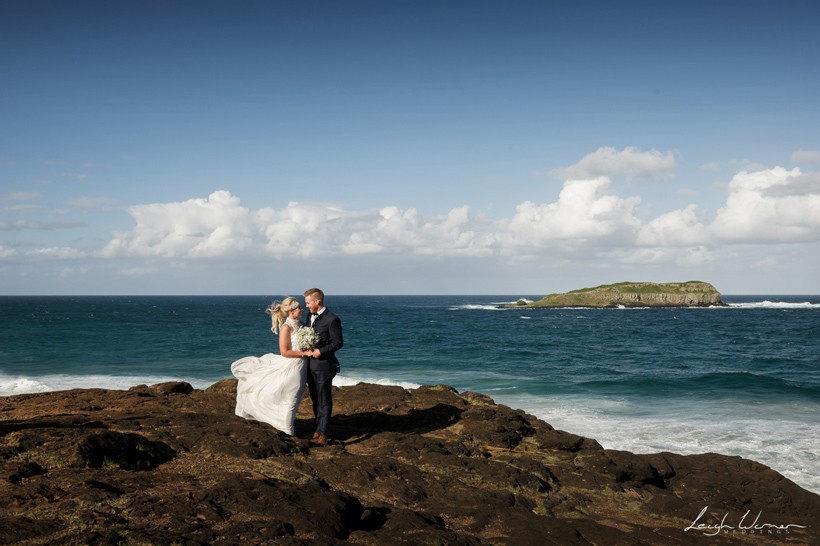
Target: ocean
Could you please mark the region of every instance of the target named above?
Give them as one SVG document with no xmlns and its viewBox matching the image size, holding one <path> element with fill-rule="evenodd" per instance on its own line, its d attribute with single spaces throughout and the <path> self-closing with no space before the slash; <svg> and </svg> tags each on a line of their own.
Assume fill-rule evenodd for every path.
<svg viewBox="0 0 820 546">
<path fill-rule="evenodd" d="M 340 386 L 366 382 L 414 387 L 424 384 L 444 384 L 489 395 L 497 402 L 527 411 L 557 428 L 598 440 L 604 447 L 642 453 L 669 451 L 685 454 L 711 452 L 743 456 L 768 465 L 806 489 L 820 493 L 820 296 L 722 296 L 728 307 L 682 309 L 499 309 L 497 305 L 540 296 L 328 296 L 326 304 L 343 320 L 345 346 L 338 354 L 343 370 L 333 383 Z M 240 357 L 278 351 L 265 310 L 272 296 L 139 296 L 30 297 L 0 296 L 0 396 L 88 387 L 123 389 L 136 385 L 182 379 L 201 389 L 230 376 L 230 364 Z"/>
</svg>

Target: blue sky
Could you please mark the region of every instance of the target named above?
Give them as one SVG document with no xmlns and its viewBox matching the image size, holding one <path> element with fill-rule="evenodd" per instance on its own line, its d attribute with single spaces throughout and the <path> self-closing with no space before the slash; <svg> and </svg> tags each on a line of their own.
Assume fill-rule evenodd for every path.
<svg viewBox="0 0 820 546">
<path fill-rule="evenodd" d="M 820 294 L 820 5 L 813 1 L 563 2 L 430 1 L 214 2 L 3 0 L 0 4 L 0 294 L 293 294 L 315 285 L 336 294 L 542 294 L 625 280 L 709 280 L 724 294 Z"/>
</svg>

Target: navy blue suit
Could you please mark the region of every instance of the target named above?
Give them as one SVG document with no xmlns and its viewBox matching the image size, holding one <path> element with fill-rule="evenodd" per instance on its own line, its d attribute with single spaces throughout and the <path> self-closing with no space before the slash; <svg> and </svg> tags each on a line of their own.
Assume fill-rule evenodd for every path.
<svg viewBox="0 0 820 546">
<path fill-rule="evenodd" d="M 343 347 L 342 327 L 340 318 L 325 308 L 324 312 L 316 316 L 312 326 L 319 336 L 320 340 L 317 346 L 320 352 L 320 358 L 310 358 L 307 379 L 307 383 L 312 402 L 313 410 L 315 417 L 315 432 L 320 435 L 325 435 L 332 412 L 332 380 L 340 370 L 339 362 L 334 353 Z M 309 316 L 305 324 L 311 326 Z"/>
</svg>

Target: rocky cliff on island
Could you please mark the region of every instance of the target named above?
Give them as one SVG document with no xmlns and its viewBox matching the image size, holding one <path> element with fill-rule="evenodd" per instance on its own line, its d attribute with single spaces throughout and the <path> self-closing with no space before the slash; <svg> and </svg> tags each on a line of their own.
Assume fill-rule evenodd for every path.
<svg viewBox="0 0 820 546">
<path fill-rule="evenodd" d="M 671 453 L 641 455 L 605 449 L 594 440 L 558 430 L 527 413 L 497 404 L 485 395 L 435 385 L 414 389 L 366 384 L 336 388 L 330 444 L 321 448 L 299 438 L 311 434 L 309 398 L 301 405 L 295 438 L 266 425 L 234 416 L 236 380 L 224 380 L 202 391 L 182 382 L 135 387 L 125 391 L 90 389 L 0 397 L 0 544 L 316 544 L 437 544 L 460 545 L 503 544 L 820 544 L 820 496 L 803 489 L 766 466 L 738 457 L 710 454 L 684 456 Z"/>
<path fill-rule="evenodd" d="M 535 302 L 521 301 L 504 307 L 552 308 L 557 307 L 592 307 L 596 308 L 619 307 L 697 307 L 722 306 L 721 295 L 712 284 L 700 281 L 689 281 L 677 283 L 626 282 L 581 289 L 559 294 L 550 294 Z"/>
</svg>

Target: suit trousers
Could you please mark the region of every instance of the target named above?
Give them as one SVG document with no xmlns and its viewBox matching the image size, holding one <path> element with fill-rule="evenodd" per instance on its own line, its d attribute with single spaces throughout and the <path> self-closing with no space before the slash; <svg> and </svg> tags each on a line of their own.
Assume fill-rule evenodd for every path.
<svg viewBox="0 0 820 546">
<path fill-rule="evenodd" d="M 336 374 L 335 365 L 330 364 L 326 361 L 314 359 L 310 359 L 309 368 L 307 376 L 307 383 L 312 403 L 313 410 L 315 418 L 315 432 L 320 435 L 326 435 L 327 429 L 332 412 L 332 381 Z"/>
</svg>

